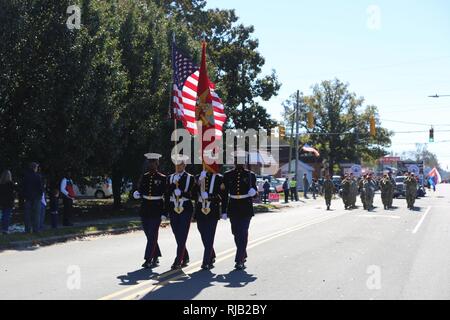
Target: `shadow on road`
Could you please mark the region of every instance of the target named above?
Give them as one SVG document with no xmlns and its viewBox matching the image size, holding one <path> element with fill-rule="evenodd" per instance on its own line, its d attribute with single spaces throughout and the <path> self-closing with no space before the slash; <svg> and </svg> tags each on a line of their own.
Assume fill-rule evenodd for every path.
<svg viewBox="0 0 450 320">
<path fill-rule="evenodd" d="M 163 281 L 155 284 L 155 290 L 147 294 L 142 300 L 192 300 L 195 298 L 204 290 L 215 285 L 215 283 L 223 283 L 225 288 L 242 288 L 255 281 L 258 279 L 253 275 L 251 275 L 244 271 L 233 271 L 226 275 L 216 275 L 210 271 L 200 271 L 190 275 L 184 275 L 173 282 L 167 283 Z"/>
<path fill-rule="evenodd" d="M 173 271 L 170 271 L 162 274 L 156 273 L 151 270 L 141 269 L 136 271 L 128 273 L 127 275 L 118 276 L 117 279 L 121 280 L 120 286 L 129 286 L 138 285 L 139 282 L 151 280 L 159 280 L 160 282 L 167 281 L 171 277 L 175 275 Z"/>
</svg>

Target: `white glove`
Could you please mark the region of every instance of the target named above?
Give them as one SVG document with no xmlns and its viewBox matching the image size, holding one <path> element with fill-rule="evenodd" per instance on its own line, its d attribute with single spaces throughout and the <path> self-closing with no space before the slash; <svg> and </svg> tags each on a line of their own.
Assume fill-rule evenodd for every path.
<svg viewBox="0 0 450 320">
<path fill-rule="evenodd" d="M 207 177 L 207 172 L 205 171 L 203 171 L 200 176 L 199 181 L 204 181 Z"/>
<path fill-rule="evenodd" d="M 180 197 L 182 194 L 181 190 L 180 189 L 176 189 L 174 193 L 176 197 Z"/>
<path fill-rule="evenodd" d="M 141 194 L 137 191 L 135 191 L 133 195 L 134 199 L 138 200 L 141 199 Z"/>
<path fill-rule="evenodd" d="M 225 213 L 226 214 L 222 214 L 221 219 L 223 220 L 227 220 L 228 219 L 228 215 Z"/>
<path fill-rule="evenodd" d="M 179 182 L 181 178 L 180 175 L 176 174 L 178 175 L 175 175 L 173 179 L 173 183 L 175 184 Z"/>
<path fill-rule="evenodd" d="M 256 190 L 252 188 L 251 190 L 250 188 L 248 195 L 253 198 L 254 197 L 257 195 L 257 191 Z"/>
<path fill-rule="evenodd" d="M 168 220 L 167 214 L 163 214 L 162 217 L 162 222 L 167 222 Z"/>
<path fill-rule="evenodd" d="M 204 200 L 208 200 L 209 198 L 209 194 L 206 192 L 202 192 L 202 199 Z"/>
</svg>

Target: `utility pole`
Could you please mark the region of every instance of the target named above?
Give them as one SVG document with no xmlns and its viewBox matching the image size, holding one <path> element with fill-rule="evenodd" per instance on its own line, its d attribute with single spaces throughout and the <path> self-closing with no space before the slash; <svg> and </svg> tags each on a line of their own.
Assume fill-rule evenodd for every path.
<svg viewBox="0 0 450 320">
<path fill-rule="evenodd" d="M 299 179 L 298 175 L 299 163 L 299 135 L 300 109 L 300 92 L 298 89 L 297 93 L 296 110 L 296 121 L 295 119 L 296 124 L 295 151 L 296 155 L 295 172 L 295 178 L 298 184 Z"/>
<path fill-rule="evenodd" d="M 295 143 L 294 136 L 294 135 L 295 117 L 292 117 L 291 130 L 290 144 L 289 157 L 289 167 L 288 174 L 291 174 L 292 172 L 292 167 L 293 149 Z"/>
</svg>

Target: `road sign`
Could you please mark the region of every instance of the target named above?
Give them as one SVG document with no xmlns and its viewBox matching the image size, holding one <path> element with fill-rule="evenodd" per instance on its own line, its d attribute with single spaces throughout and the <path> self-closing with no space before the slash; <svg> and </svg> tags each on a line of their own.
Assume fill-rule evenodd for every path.
<svg viewBox="0 0 450 320">
<path fill-rule="evenodd" d="M 409 172 L 413 173 L 417 176 L 419 176 L 421 174 L 421 170 L 420 170 L 419 166 L 415 165 L 410 165 L 408 166 L 407 167 Z"/>
<path fill-rule="evenodd" d="M 269 196 L 269 202 L 271 203 L 275 202 L 279 202 L 280 200 L 280 195 L 277 193 L 270 193 Z"/>
<path fill-rule="evenodd" d="M 359 165 L 355 165 L 351 167 L 351 171 L 355 177 L 361 177 L 362 173 L 362 167 Z"/>
</svg>

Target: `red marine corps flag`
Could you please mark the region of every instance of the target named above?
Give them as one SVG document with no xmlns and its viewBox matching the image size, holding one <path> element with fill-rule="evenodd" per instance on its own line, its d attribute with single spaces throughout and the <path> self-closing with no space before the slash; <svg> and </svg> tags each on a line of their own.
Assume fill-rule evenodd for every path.
<svg viewBox="0 0 450 320">
<path fill-rule="evenodd" d="M 213 103 L 214 101 L 211 90 L 211 83 L 208 76 L 206 57 L 206 42 L 203 40 L 202 49 L 202 58 L 199 76 L 198 85 L 196 107 L 195 113 L 197 122 L 201 123 L 202 127 L 202 145 L 203 165 L 206 170 L 212 173 L 218 173 L 220 169 L 218 164 L 213 157 L 214 143 L 218 137 L 216 133 L 216 124 L 215 109 Z"/>
</svg>

